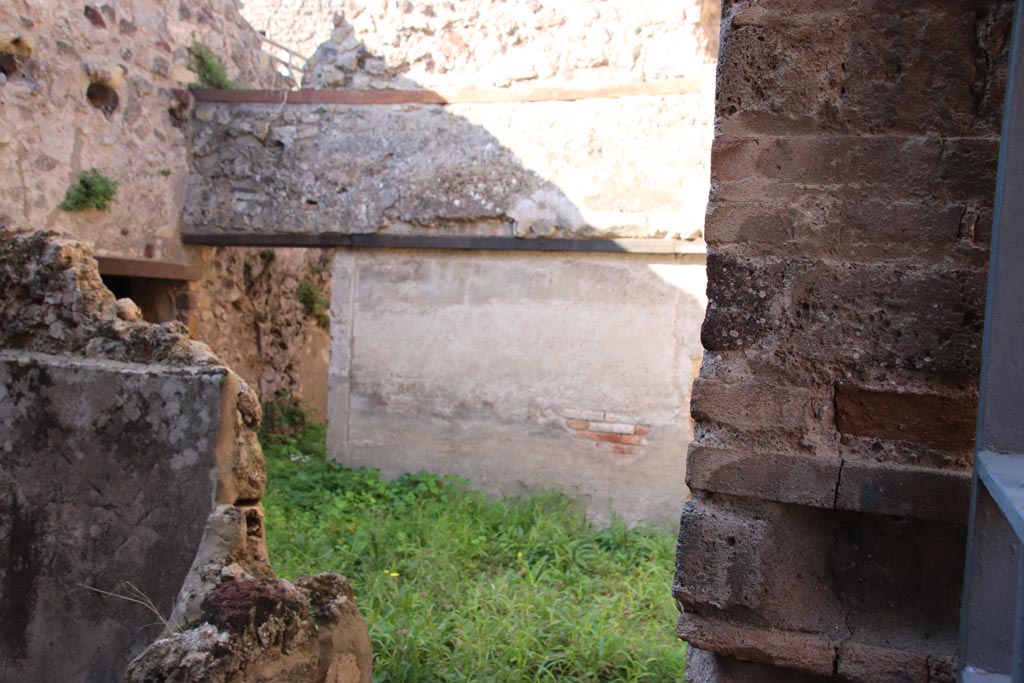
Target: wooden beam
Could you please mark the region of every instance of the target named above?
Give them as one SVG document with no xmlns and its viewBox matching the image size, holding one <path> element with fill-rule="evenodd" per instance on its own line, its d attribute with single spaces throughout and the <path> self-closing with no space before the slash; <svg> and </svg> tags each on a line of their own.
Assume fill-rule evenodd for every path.
<svg viewBox="0 0 1024 683">
<path fill-rule="evenodd" d="M 200 269 L 196 266 L 176 262 L 96 255 L 100 273 L 104 275 L 135 277 L 170 280 L 193 281 L 200 279 Z"/>
<path fill-rule="evenodd" d="M 182 242 L 186 244 L 216 246 L 244 247 L 364 248 L 395 249 L 484 250 L 551 252 L 663 254 L 685 254 L 702 256 L 707 252 L 703 242 L 663 239 L 636 239 L 522 238 L 485 236 L 356 234 L 270 234 L 248 233 L 187 233 L 182 235 Z"/>
<path fill-rule="evenodd" d="M 350 105 L 518 103 L 553 101 L 572 101 L 605 98 L 617 98 L 637 96 L 658 96 L 695 93 L 701 90 L 701 80 L 689 78 L 678 78 L 643 82 L 585 86 L 579 85 L 520 85 L 507 88 L 459 88 L 428 90 L 394 90 L 390 89 L 368 90 L 235 90 L 191 89 L 196 102 L 275 104 L 327 104 Z"/>
</svg>

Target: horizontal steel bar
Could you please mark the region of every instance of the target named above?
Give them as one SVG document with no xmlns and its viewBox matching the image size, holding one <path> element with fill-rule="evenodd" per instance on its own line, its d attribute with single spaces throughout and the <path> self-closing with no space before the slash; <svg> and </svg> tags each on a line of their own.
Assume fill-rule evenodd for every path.
<svg viewBox="0 0 1024 683">
<path fill-rule="evenodd" d="M 522 238 L 485 236 L 355 234 L 300 233 L 296 234 L 229 233 L 184 233 L 181 241 L 186 244 L 216 246 L 261 247 L 329 247 L 411 249 L 472 250 L 563 252 L 603 253 L 672 254 L 689 255 L 705 257 L 706 249 L 704 243 L 662 239 L 618 239 Z"/>
<path fill-rule="evenodd" d="M 532 85 L 485 89 L 477 88 L 449 88 L 414 90 L 375 89 L 371 90 L 340 89 L 324 90 L 246 90 L 192 89 L 191 93 L 198 102 L 283 104 L 340 104 L 345 105 L 519 103 L 551 101 L 570 101 L 641 96 L 659 96 L 698 93 L 702 88 L 702 81 L 692 78 L 677 78 L 663 80 L 590 86 L 552 85 Z"/>
</svg>

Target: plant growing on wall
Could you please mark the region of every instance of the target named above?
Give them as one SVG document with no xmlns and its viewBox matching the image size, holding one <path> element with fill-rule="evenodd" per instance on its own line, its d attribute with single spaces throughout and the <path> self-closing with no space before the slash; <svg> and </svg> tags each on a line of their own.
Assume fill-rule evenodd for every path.
<svg viewBox="0 0 1024 683">
<path fill-rule="evenodd" d="M 286 390 L 277 390 L 273 399 L 262 404 L 263 416 L 260 427 L 260 436 L 265 439 L 273 437 L 291 437 L 306 427 L 308 407 L 302 400 L 294 396 Z"/>
<path fill-rule="evenodd" d="M 80 173 L 77 182 L 69 187 L 63 200 L 59 206 L 62 210 L 71 212 L 84 210 L 92 208 L 102 210 L 106 210 L 115 198 L 118 186 L 117 182 L 107 177 L 94 168 Z"/>
<path fill-rule="evenodd" d="M 192 45 L 187 48 L 190 57 L 189 70 L 196 74 L 199 83 L 194 83 L 189 87 L 197 85 L 204 88 L 225 89 L 234 89 L 237 85 L 228 78 L 225 66 L 219 57 L 204 43 L 193 40 Z"/>
<path fill-rule="evenodd" d="M 297 290 L 297 297 L 299 301 L 305 309 L 307 314 L 312 315 L 316 320 L 319 326 L 325 329 L 329 327 L 330 323 L 329 306 L 329 300 L 325 297 L 314 283 L 308 280 L 304 280 L 299 286 Z"/>
</svg>

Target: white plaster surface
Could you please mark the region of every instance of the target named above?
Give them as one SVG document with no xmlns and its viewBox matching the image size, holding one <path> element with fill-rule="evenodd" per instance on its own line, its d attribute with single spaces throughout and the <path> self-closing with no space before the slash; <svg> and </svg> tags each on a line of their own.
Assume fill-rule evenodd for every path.
<svg viewBox="0 0 1024 683">
<path fill-rule="evenodd" d="M 353 466 L 374 466 L 391 476 L 422 470 L 461 475 L 486 491 L 509 493 L 554 486 L 585 498 L 590 511 L 601 522 L 614 510 L 630 522 L 674 517 L 684 490 L 684 457 L 691 430 L 688 406 L 694 364 L 700 359 L 699 329 L 704 310 L 705 269 L 686 257 L 615 254 L 604 255 L 383 250 L 338 253 L 334 263 L 328 448 L 331 457 Z M 602 416 L 608 422 L 626 422 L 650 431 L 635 445 L 594 440 L 569 424 L 580 415 Z M 592 428 L 610 437 L 616 432 Z"/>
</svg>

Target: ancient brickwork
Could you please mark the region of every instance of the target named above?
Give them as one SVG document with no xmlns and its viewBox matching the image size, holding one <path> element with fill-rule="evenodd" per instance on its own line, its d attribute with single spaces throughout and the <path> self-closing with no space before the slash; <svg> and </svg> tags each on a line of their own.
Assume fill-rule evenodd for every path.
<svg viewBox="0 0 1024 683">
<path fill-rule="evenodd" d="M 333 680 L 353 683 L 370 681 L 370 643 L 344 578 L 326 575 L 291 584 L 274 579 L 267 557 L 261 500 L 267 480 L 263 457 L 255 432 L 262 416 L 256 394 L 178 322 L 155 325 L 144 322 L 131 299 L 115 300 L 102 282 L 89 246 L 48 232 L 0 230 L 0 558 L 0 611 L 0 682 L 31 681 L 121 680 L 130 661 L 164 631 L 165 635 L 134 667 L 146 681 L 252 681 L 256 672 L 274 671 L 290 682 L 322 680 L 321 671 L 335 671 Z M 152 612 L 131 599 L 151 602 Z"/>
<path fill-rule="evenodd" d="M 736 0 L 724 6 L 711 196 L 707 219 L 709 306 L 702 333 L 706 357 L 692 397 L 697 436 L 689 452 L 688 481 L 695 496 L 682 517 L 675 595 L 683 609 L 677 631 L 691 643 L 692 681 L 826 680 L 952 682 L 968 503 L 988 247 L 1012 1 L 920 3 L 822 3 L 799 0 Z"/>
</svg>

